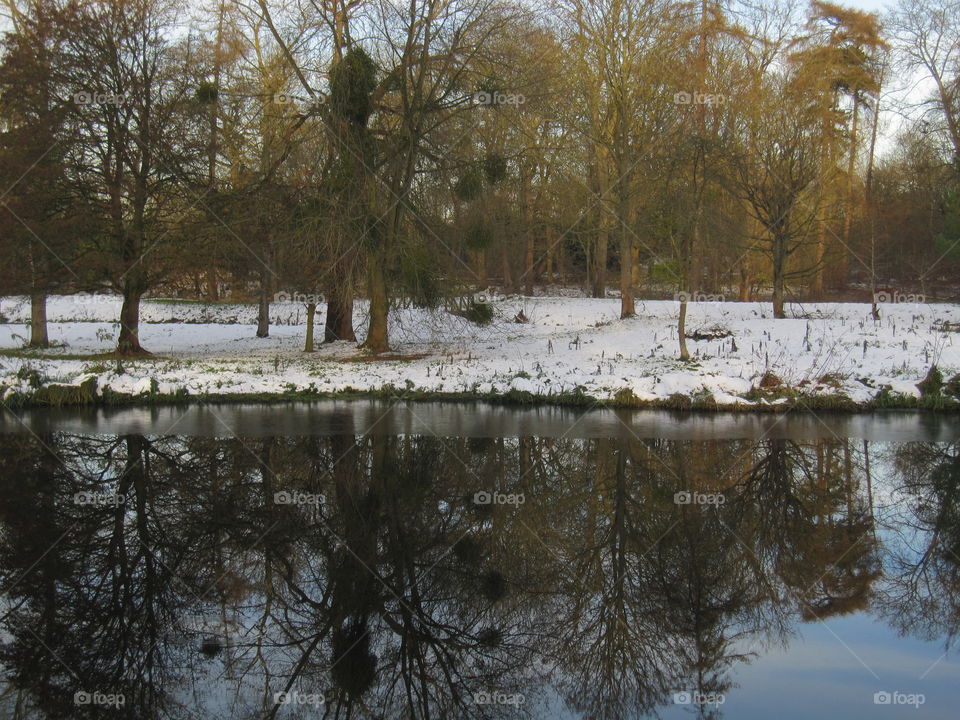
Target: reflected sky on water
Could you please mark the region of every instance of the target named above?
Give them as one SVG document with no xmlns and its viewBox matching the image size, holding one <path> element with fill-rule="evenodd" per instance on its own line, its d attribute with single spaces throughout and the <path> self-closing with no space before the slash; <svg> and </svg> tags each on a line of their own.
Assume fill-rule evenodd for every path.
<svg viewBox="0 0 960 720">
<path fill-rule="evenodd" d="M 0 585 L 3 589 L 0 714 L 25 718 L 330 718 L 955 717 L 958 663 L 953 645 L 960 616 L 960 451 L 948 423 L 903 413 L 873 424 L 863 417 L 837 416 L 820 433 L 804 420 L 779 423 L 689 415 L 578 416 L 542 413 L 543 434 L 530 434 L 533 415 L 485 408 L 395 409 L 380 431 L 369 430 L 375 404 L 265 412 L 260 427 L 285 433 L 233 432 L 257 425 L 255 408 L 237 408 L 219 417 L 199 414 L 170 429 L 170 411 L 78 416 L 53 413 L 5 419 L 0 444 Z"/>
</svg>

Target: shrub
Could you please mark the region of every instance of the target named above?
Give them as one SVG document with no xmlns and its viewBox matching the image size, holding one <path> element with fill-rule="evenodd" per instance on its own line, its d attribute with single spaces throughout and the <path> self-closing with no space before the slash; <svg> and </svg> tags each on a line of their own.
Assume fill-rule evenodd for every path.
<svg viewBox="0 0 960 720">
<path fill-rule="evenodd" d="M 462 309 L 450 311 L 455 315 L 463 318 L 477 325 L 486 325 L 492 322 L 494 313 L 492 305 L 487 303 L 479 303 L 472 301 Z"/>
<path fill-rule="evenodd" d="M 944 390 L 947 394 L 959 400 L 960 400 L 960 373 L 953 376 L 945 385 Z"/>
<path fill-rule="evenodd" d="M 936 365 L 932 365 L 925 378 L 917 386 L 921 393 L 921 396 L 925 398 L 941 396 L 944 384 L 942 373 Z"/>
</svg>

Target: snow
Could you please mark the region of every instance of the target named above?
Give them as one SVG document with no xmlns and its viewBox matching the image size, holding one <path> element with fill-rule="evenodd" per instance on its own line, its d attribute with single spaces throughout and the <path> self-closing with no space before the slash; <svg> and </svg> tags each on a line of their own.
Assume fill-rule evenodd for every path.
<svg viewBox="0 0 960 720">
<path fill-rule="evenodd" d="M 58 345 L 41 358 L 8 353 L 0 358 L 0 395 L 30 391 L 28 382 L 16 375 L 24 367 L 39 370 L 47 382 L 75 384 L 96 375 L 98 388 L 135 395 L 150 392 L 204 394 L 367 391 L 388 387 L 425 393 L 527 393 L 544 398 L 577 391 L 605 401 L 628 389 L 640 401 L 665 400 L 678 393 L 695 399 L 711 398 L 720 406 L 784 401 L 780 398 L 746 399 L 767 371 L 788 386 L 808 395 L 844 395 L 857 403 L 868 402 L 885 386 L 906 397 L 919 396 L 916 385 L 936 363 L 947 378 L 960 371 L 960 335 L 942 323 L 960 323 L 960 306 L 941 304 L 883 304 L 879 323 L 871 318 L 869 305 L 824 303 L 787 306 L 788 319 L 774 320 L 769 303 L 698 302 L 688 304 L 687 331 L 726 329 L 731 337 L 686 342 L 694 360 L 688 364 L 677 360 L 676 301 L 637 301 L 637 317 L 619 320 L 619 300 L 570 297 L 499 298 L 494 304 L 495 322 L 481 328 L 442 310 L 400 309 L 390 314 L 392 359 L 370 360 L 350 342 L 318 345 L 316 353 L 303 353 L 305 308 L 292 302 L 272 304 L 270 338 L 255 338 L 256 306 L 247 304 L 211 304 L 148 300 L 142 304 L 141 343 L 155 355 L 149 359 L 117 361 L 93 356 L 115 349 L 120 299 L 109 296 L 58 296 L 48 302 L 50 340 Z M 24 297 L 0 298 L 0 350 L 21 349 L 28 335 L 29 304 Z M 365 333 L 366 303 L 357 301 L 355 323 L 359 338 Z M 522 325 L 511 321 L 521 308 L 530 321 Z M 317 308 L 318 337 L 322 337 L 323 311 Z"/>
</svg>

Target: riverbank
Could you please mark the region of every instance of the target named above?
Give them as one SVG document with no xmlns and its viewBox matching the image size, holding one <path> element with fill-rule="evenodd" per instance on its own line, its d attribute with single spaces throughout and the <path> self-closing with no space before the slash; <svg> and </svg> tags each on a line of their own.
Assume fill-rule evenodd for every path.
<svg viewBox="0 0 960 720">
<path fill-rule="evenodd" d="M 314 353 L 303 353 L 305 309 L 296 303 L 272 304 L 270 338 L 255 338 L 255 306 L 152 300 L 143 302 L 141 341 L 154 355 L 133 360 L 110 355 L 116 341 L 119 298 L 102 296 L 52 297 L 48 308 L 51 349 L 25 350 L 29 306 L 24 298 L 2 298 L 0 306 L 0 395 L 7 406 L 160 404 L 194 402 L 270 402 L 335 397 L 379 397 L 418 400 L 478 400 L 501 403 L 779 412 L 791 408 L 862 410 L 882 408 L 960 409 L 960 306 L 942 304 L 890 303 L 881 305 L 881 320 L 873 321 L 868 304 L 809 304 L 788 306 L 788 319 L 774 320 L 768 303 L 690 303 L 687 328 L 691 362 L 677 360 L 676 301 L 640 301 L 634 318 L 619 320 L 619 300 L 568 297 L 504 298 L 493 302 L 493 322 L 481 327 L 441 310 L 399 309 L 391 315 L 392 354 L 371 357 L 347 342 L 319 345 Z M 365 304 L 357 302 L 355 324 L 361 337 L 365 328 Z"/>
</svg>

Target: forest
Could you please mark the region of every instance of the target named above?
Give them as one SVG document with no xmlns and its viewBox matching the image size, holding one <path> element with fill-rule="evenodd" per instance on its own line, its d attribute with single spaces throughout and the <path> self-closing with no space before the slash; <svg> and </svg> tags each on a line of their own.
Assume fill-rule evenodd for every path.
<svg viewBox="0 0 960 720">
<path fill-rule="evenodd" d="M 620 318 L 635 316 L 637 298 L 676 299 L 680 359 L 688 359 L 684 326 L 688 303 L 703 299 L 771 301 L 775 319 L 795 300 L 856 300 L 877 303 L 892 297 L 955 299 L 960 247 L 960 2 L 917 0 L 874 13 L 818 0 L 806 4 L 789 0 L 555 0 L 538 4 L 505 0 L 293 0 L 223 0 L 187 3 L 171 0 L 3 0 L 0 75 L 0 294 L 30 297 L 30 346 L 47 346 L 46 297 L 82 293 L 122 296 L 116 351 L 120 356 L 147 353 L 139 339 L 141 301 L 149 296 L 257 302 L 257 337 L 270 334 L 270 302 L 299 302 L 306 310 L 308 351 L 318 341 L 354 340 L 375 355 L 392 349 L 388 315 L 397 307 L 441 308 L 483 323 L 488 295 L 569 293 L 620 298 Z M 360 338 L 353 307 L 360 300 L 368 313 Z"/>
</svg>

